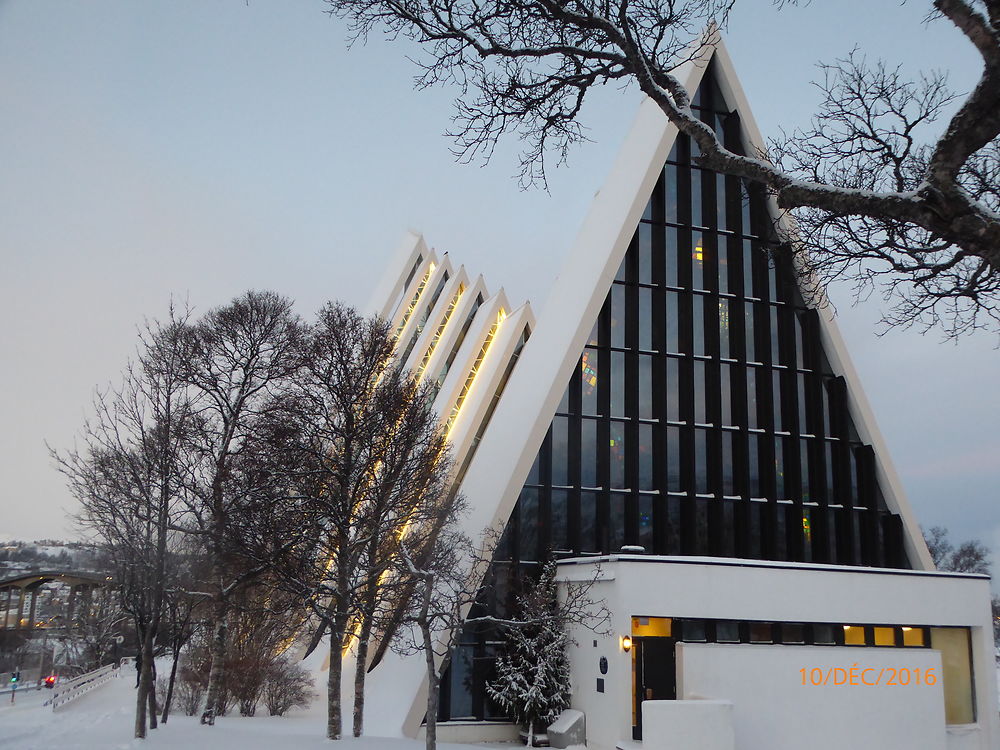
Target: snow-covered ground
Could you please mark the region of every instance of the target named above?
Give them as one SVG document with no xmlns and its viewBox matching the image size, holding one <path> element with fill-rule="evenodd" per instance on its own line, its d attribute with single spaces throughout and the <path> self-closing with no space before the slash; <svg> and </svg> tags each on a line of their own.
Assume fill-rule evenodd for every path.
<svg viewBox="0 0 1000 750">
<path fill-rule="evenodd" d="M 56 712 L 41 704 L 51 694 L 49 690 L 20 692 L 13 706 L 6 702 L 0 703 L 0 747 L 21 750 L 111 750 L 130 748 L 176 748 L 186 750 L 282 750 L 289 748 L 305 750 L 336 747 L 345 750 L 422 750 L 424 743 L 411 740 L 370 737 L 344 740 L 336 745 L 325 739 L 325 717 L 322 705 L 316 704 L 310 709 L 282 717 L 221 717 L 213 728 L 200 726 L 196 717 L 178 715 L 170 716 L 168 724 L 150 732 L 147 741 L 133 739 L 134 707 L 134 671 L 124 670 L 123 676 L 83 696 Z M 441 750 L 484 750 L 480 747 L 440 744 Z M 350 716 L 345 721 L 349 730 Z"/>
</svg>

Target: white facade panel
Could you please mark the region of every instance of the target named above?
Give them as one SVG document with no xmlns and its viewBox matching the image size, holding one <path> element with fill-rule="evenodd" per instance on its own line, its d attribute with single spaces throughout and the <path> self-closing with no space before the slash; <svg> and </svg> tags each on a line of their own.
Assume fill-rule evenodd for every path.
<svg viewBox="0 0 1000 750">
<path fill-rule="evenodd" d="M 707 698 L 732 701 L 735 750 L 843 750 L 847 748 L 896 748 L 910 750 L 947 750 L 941 679 L 930 685 L 923 679 L 927 673 L 941 675 L 940 652 L 925 649 L 837 648 L 683 643 L 676 648 L 679 699 Z M 905 668 L 909 685 L 878 685 L 879 676 L 887 682 Z M 826 680 L 826 684 L 813 685 L 815 674 Z M 920 674 L 920 685 L 912 675 Z"/>
<path fill-rule="evenodd" d="M 571 651 L 573 707 L 587 714 L 588 745 L 599 750 L 609 750 L 632 736 L 632 654 L 623 650 L 620 637 L 631 634 L 631 617 L 703 618 L 760 621 L 920 626 L 962 626 L 971 628 L 977 724 L 978 750 L 994 747 L 999 735 L 988 577 L 922 572 L 733 560 L 717 558 L 684 558 L 641 556 L 612 556 L 560 562 L 560 578 L 569 581 L 590 580 L 598 566 L 601 581 L 595 585 L 594 595 L 604 599 L 613 616 L 610 636 L 596 637 L 582 626 L 573 632 L 580 647 Z M 840 663 L 851 647 L 816 647 Z M 797 659 L 809 646 L 784 645 L 773 647 L 775 654 L 787 652 Z M 685 682 L 685 696 L 731 700 L 731 695 L 695 695 L 694 682 Z M 930 654 L 930 649 L 893 649 L 903 663 L 913 654 Z M 779 722 L 783 709 L 775 704 L 769 719 Z M 608 674 L 600 674 L 600 657 L 608 659 Z M 603 692 L 597 692 L 597 679 L 604 679 Z M 739 643 L 734 649 L 758 647 Z M 942 712 L 939 730 L 945 732 Z M 866 654 L 879 649 L 863 648 Z"/>
</svg>

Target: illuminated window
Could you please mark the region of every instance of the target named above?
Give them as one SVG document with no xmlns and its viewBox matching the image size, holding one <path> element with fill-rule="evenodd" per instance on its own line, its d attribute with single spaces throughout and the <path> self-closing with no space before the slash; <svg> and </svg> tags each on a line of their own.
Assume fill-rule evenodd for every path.
<svg viewBox="0 0 1000 750">
<path fill-rule="evenodd" d="M 502 309 L 498 312 L 496 321 L 490 329 L 476 358 L 453 408 L 447 424 L 447 431 L 451 430 L 464 402 L 474 383 L 477 374 L 489 350 L 498 328 L 506 317 L 506 311 Z"/>
<path fill-rule="evenodd" d="M 973 697 L 971 653 L 968 628 L 931 628 L 931 647 L 941 652 L 942 668 L 942 678 L 945 701 L 945 718 L 947 724 L 968 724 L 976 721 Z"/>
<path fill-rule="evenodd" d="M 895 646 L 895 628 L 889 627 L 874 627 L 874 644 L 877 646 Z"/>
<path fill-rule="evenodd" d="M 410 318 L 429 279 L 432 273 L 435 268 L 435 264 L 431 263 L 428 270 L 424 275 L 416 291 L 413 296 L 401 321 L 397 328 L 396 335 L 398 337 L 404 329 Z"/>
<path fill-rule="evenodd" d="M 903 645 L 911 647 L 922 647 L 926 645 L 925 631 L 924 628 L 908 627 L 902 627 L 903 641 Z"/>
<path fill-rule="evenodd" d="M 438 344 L 449 321 L 465 290 L 465 286 L 460 284 L 457 292 L 450 302 L 441 322 L 437 328 L 427 350 L 424 355 L 417 371 L 418 376 L 422 376 L 425 369 Z"/>
<path fill-rule="evenodd" d="M 864 627 L 856 625 L 852 626 L 847 625 L 843 626 L 844 634 L 844 644 L 848 645 L 865 646 L 865 638 Z"/>
</svg>

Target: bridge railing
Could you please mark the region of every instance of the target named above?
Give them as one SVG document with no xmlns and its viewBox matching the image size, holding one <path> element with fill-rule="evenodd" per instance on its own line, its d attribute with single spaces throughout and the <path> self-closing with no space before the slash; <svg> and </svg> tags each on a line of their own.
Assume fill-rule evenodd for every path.
<svg viewBox="0 0 1000 750">
<path fill-rule="evenodd" d="M 51 705 L 54 711 L 58 710 L 69 702 L 117 677 L 120 671 L 115 664 L 111 664 L 72 679 L 63 684 L 56 686 L 50 699 L 46 701 L 46 705 Z"/>
</svg>

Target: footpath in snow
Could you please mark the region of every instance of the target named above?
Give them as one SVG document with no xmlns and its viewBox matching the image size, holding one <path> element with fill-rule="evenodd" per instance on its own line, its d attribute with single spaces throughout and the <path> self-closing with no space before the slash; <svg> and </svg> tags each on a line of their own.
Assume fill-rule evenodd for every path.
<svg viewBox="0 0 1000 750">
<path fill-rule="evenodd" d="M 200 726 L 197 718 L 173 714 L 166 725 L 150 732 L 147 741 L 132 738 L 134 724 L 135 674 L 132 669 L 123 669 L 121 676 L 68 704 L 57 712 L 42 704 L 52 693 L 48 690 L 19 692 L 14 705 L 0 702 L 0 748 L 22 750 L 110 750 L 130 748 L 176 748 L 188 750 L 283 750 L 290 748 L 306 750 L 338 748 L 345 750 L 422 750 L 424 743 L 406 739 L 370 737 L 346 739 L 336 744 L 325 739 L 326 722 L 323 701 L 319 700 L 309 709 L 281 717 L 262 716 L 247 718 L 236 716 L 218 718 L 215 727 Z M 474 746 L 439 744 L 440 750 L 483 750 Z M 345 717 L 345 726 L 349 731 L 350 715 Z"/>
</svg>

